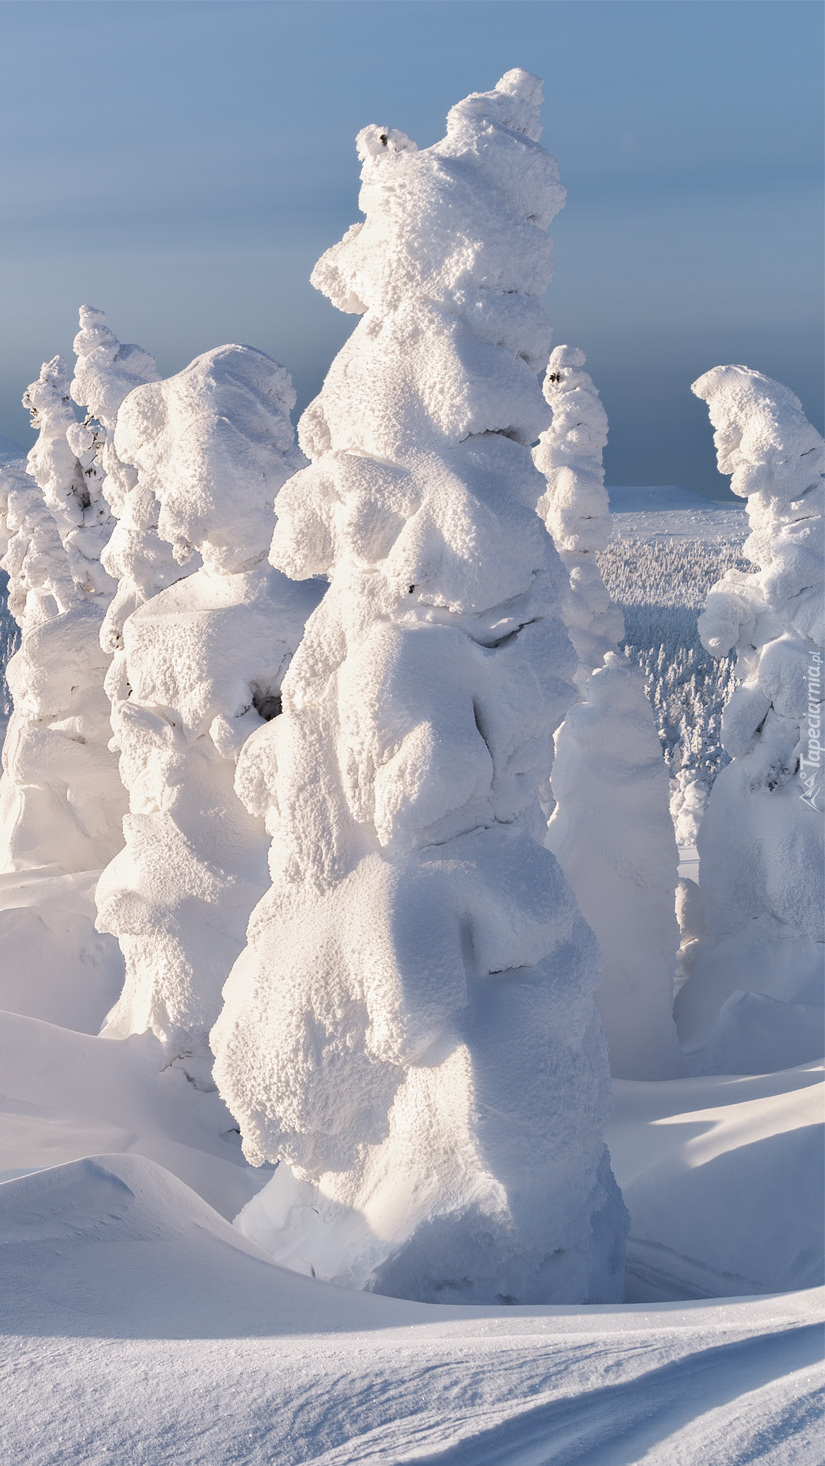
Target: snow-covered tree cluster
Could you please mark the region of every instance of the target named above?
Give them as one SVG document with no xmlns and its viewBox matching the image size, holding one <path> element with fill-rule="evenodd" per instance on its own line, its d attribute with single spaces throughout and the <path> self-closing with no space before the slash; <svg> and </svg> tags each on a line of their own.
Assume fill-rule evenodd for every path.
<svg viewBox="0 0 825 1466">
<path fill-rule="evenodd" d="M 748 1073 L 810 1058 L 822 1032 L 822 442 L 787 389 L 743 367 L 716 367 L 693 386 L 709 406 L 721 469 L 748 504 L 752 535 L 730 553 L 699 624 L 705 652 L 689 644 L 690 601 L 667 600 L 676 579 L 707 583 L 721 553 L 662 547 L 648 568 L 676 629 L 653 647 L 632 582 L 637 549 L 614 543 L 602 460 L 609 424 L 580 349 L 552 344 L 542 300 L 553 270 L 549 225 L 565 200 L 555 162 L 540 144 L 541 82 L 517 69 L 450 110 L 445 139 L 422 151 L 399 130 L 369 125 L 358 134 L 363 219 L 318 261 L 312 283 L 358 323 L 294 432 L 290 373 L 251 346 L 219 346 L 164 381 L 146 351 L 119 342 L 99 310 L 81 307 L 74 373 L 56 356 L 25 393 L 38 438 L 26 462 L 0 464 L 0 554 L 20 643 L 6 670 L 13 700 L 0 781 L 0 943 L 24 931 L 29 965 L 0 971 L 0 997 L 16 1010 L 63 1023 L 72 992 L 76 1025 L 143 1052 L 229 1140 L 236 1125 L 248 1160 L 277 1167 L 236 1224 L 286 1266 L 330 1281 L 421 1300 L 471 1302 L 608 1301 L 622 1298 L 627 1218 L 602 1137 L 613 1077 L 650 1081 L 701 1069 Z M 677 842 L 692 844 L 699 829 L 700 882 L 677 881 Z"/>
</svg>

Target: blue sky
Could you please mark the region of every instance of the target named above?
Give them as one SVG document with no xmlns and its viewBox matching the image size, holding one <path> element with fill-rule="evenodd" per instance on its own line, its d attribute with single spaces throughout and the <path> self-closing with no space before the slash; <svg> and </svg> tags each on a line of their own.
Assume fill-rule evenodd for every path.
<svg viewBox="0 0 825 1466">
<path fill-rule="evenodd" d="M 153 350 L 164 373 L 178 370 L 199 352 L 233 339 L 266 349 L 294 373 L 301 407 L 317 391 L 332 357 L 355 323 L 312 290 L 307 279 L 317 257 L 358 216 L 354 135 L 368 121 L 400 127 L 424 147 L 441 137 L 448 106 L 518 64 L 545 77 L 545 143 L 559 161 L 569 203 L 554 224 L 557 275 L 547 297 L 556 340 L 582 345 L 610 416 L 607 480 L 618 483 L 678 482 L 720 498 L 706 408 L 689 394 L 690 380 L 716 363 L 739 360 L 779 378 L 798 392 L 811 419 L 822 427 L 822 7 L 812 0 L 415 0 L 0 0 L 0 433 L 28 446 L 32 439 L 19 397 L 46 357 L 70 353 L 79 303 L 103 307 L 116 334 Z"/>
</svg>

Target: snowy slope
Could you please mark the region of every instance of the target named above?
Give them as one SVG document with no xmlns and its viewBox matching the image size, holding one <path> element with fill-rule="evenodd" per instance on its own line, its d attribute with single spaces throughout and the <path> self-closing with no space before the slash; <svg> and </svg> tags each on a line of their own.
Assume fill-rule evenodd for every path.
<svg viewBox="0 0 825 1466">
<path fill-rule="evenodd" d="M 816 1461 L 816 1408 L 823 1386 L 817 1294 L 649 1309 L 536 1307 L 512 1309 L 432 1307 L 339 1290 L 278 1269 L 170 1174 L 143 1158 L 104 1155 L 0 1186 L 0 1253 L 7 1286 L 3 1308 L 4 1458 L 41 1466 L 57 1462 L 248 1463 L 459 1462 L 463 1463 L 668 1462 Z"/>
</svg>

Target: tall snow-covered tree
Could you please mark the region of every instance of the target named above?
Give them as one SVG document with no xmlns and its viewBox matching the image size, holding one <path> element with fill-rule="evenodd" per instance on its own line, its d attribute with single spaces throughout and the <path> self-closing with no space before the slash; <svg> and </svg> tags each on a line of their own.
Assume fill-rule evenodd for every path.
<svg viewBox="0 0 825 1466">
<path fill-rule="evenodd" d="M 113 523 L 94 474 L 87 474 L 66 437 L 75 423 L 64 362 L 58 356 L 45 365 L 23 399 L 40 434 L 28 457 L 28 467 L 57 532 L 50 530 L 34 495 L 23 508 L 11 554 L 18 568 L 7 567 L 19 584 L 22 644 L 6 668 L 14 705 L 3 753 L 4 776 L 0 785 L 0 868 L 7 870 L 55 865 L 66 871 L 92 871 L 104 865 L 121 843 L 121 820 L 126 801 L 109 744 L 108 702 L 103 687 L 108 658 L 99 646 L 100 628 L 114 585 L 99 560 Z M 21 542 L 31 529 L 33 543 L 26 549 Z M 37 561 L 37 589 L 29 582 Z"/>
<path fill-rule="evenodd" d="M 821 1048 L 823 941 L 823 809 L 825 794 L 821 748 L 823 625 L 823 528 L 825 444 L 788 388 L 742 365 L 714 367 L 692 385 L 694 393 L 708 404 L 720 472 L 731 475 L 731 489 L 746 500 L 751 531 L 743 549 L 754 571 L 729 570 L 711 591 L 698 627 L 706 649 L 721 657 L 736 647 L 736 685 L 722 717 L 722 743 L 732 761 L 717 775 L 699 833 L 700 881 L 705 917 L 699 960 L 678 995 L 676 1013 L 683 1041 L 698 1050 L 693 1063 L 706 1068 L 748 1073 L 805 1061 Z"/>
<path fill-rule="evenodd" d="M 552 424 L 541 433 L 533 458 L 547 480 L 547 489 L 537 506 L 558 550 L 570 582 L 562 591 L 562 610 L 579 661 L 574 679 L 580 687 L 610 652 L 614 652 L 624 636 L 623 616 L 606 591 L 596 554 L 608 546 L 613 529 L 601 455 L 608 439 L 608 420 L 594 383 L 584 368 L 587 359 L 580 349 L 561 344 L 552 351 L 544 381 L 544 395 L 552 410 Z"/>
<path fill-rule="evenodd" d="M 423 1300 L 526 1301 L 621 1297 L 625 1216 L 601 1134 L 609 1093 L 607 1055 L 592 993 L 598 974 L 597 950 L 554 857 L 545 848 L 541 796 L 552 760 L 552 733 L 570 702 L 575 659 L 554 593 L 560 563 L 534 509 L 543 487 L 528 448 L 547 420 L 535 375 L 546 363 L 550 332 L 540 301 L 552 271 L 548 225 L 563 201 L 555 163 L 539 145 L 541 83 L 525 71 L 511 71 L 488 93 L 471 95 L 450 111 L 445 139 L 424 152 L 394 129 L 371 126 L 359 133 L 364 219 L 320 260 L 312 280 L 340 308 L 363 316 L 300 424 L 299 439 L 313 462 L 282 489 L 270 558 L 288 575 L 331 577 L 283 685 L 283 714 L 245 746 L 237 787 L 270 828 L 272 887 L 251 916 L 248 944 L 226 985 L 224 1010 L 212 1036 L 218 1086 L 239 1121 L 248 1158 L 283 1162 L 240 1224 L 290 1266 L 350 1285 Z"/>
<path fill-rule="evenodd" d="M 319 593 L 312 584 L 297 586 L 267 564 L 275 495 L 286 478 L 307 462 L 297 449 L 289 413 L 296 397 L 287 371 L 249 347 L 227 346 L 208 352 L 173 378 L 133 391 L 118 415 L 113 451 L 134 476 L 130 497 L 157 505 L 155 536 L 197 570 L 146 599 L 124 620 L 118 664 L 123 693 L 115 702 L 114 725 L 122 775 L 130 794 L 130 811 L 124 823 L 125 847 L 103 874 L 97 887 L 98 926 L 118 937 L 126 962 L 126 984 L 103 1032 L 116 1037 L 150 1030 L 162 1041 L 168 1062 L 178 1063 L 201 1089 L 212 1087 L 208 1033 L 219 1012 L 221 988 L 244 942 L 248 916 L 267 885 L 265 828 L 241 803 L 234 791 L 235 763 L 242 741 L 278 711 L 281 679 Z"/>
<path fill-rule="evenodd" d="M 639 669 L 615 653 L 624 631 L 622 614 L 609 598 L 595 554 L 610 542 L 612 524 L 601 456 L 607 440 L 607 416 L 579 349 L 559 345 L 551 355 L 543 390 L 554 415 L 533 453 L 536 465 L 547 477 L 547 492 L 538 505 L 571 579 L 561 604 L 579 661 L 576 676 L 580 697 L 557 732 L 552 787 L 556 805 L 548 826 L 548 844 L 560 862 L 582 912 L 598 938 L 603 958 L 603 978 L 595 996 L 608 1039 L 612 1072 L 617 1077 L 639 1079 L 669 1078 L 683 1070 L 672 1010 L 674 979 L 679 938 L 675 909 L 678 857 L 669 809 L 669 783 L 654 719 Z"/>
</svg>

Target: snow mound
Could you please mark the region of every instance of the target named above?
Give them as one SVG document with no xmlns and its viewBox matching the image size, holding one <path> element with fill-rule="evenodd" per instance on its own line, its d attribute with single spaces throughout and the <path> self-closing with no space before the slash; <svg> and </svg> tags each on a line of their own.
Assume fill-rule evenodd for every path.
<svg viewBox="0 0 825 1466">
<path fill-rule="evenodd" d="M 89 1332 L 133 1339 L 301 1333 L 356 1325 L 381 1326 L 381 1301 L 370 1313 L 362 1304 L 330 1287 L 312 1284 L 277 1266 L 181 1181 L 150 1159 L 132 1154 L 89 1157 L 0 1184 L 0 1264 L 9 1285 L 4 1291 L 4 1328 L 28 1333 L 85 1332 L 83 1316 L 89 1320 Z M 54 1255 L 63 1256 L 68 1265 L 54 1267 Z M 390 1322 L 389 1305 L 382 1314 Z"/>
<path fill-rule="evenodd" d="M 813 1287 L 823 1283 L 822 1218 L 825 1213 L 825 1148 L 823 1144 L 822 1063 L 758 1078 L 707 1077 L 656 1083 L 616 1082 L 616 1107 L 607 1130 L 613 1161 L 631 1217 L 627 1272 L 627 1299 L 639 1303 L 685 1298 L 744 1296 Z"/>
<path fill-rule="evenodd" d="M 123 980 L 123 960 L 116 942 L 95 930 L 95 888 L 98 872 L 66 873 L 54 866 L 16 873 L 0 873 L 0 1009 L 29 1016 L 85 1033 L 97 1033 L 120 991 Z"/>
</svg>

